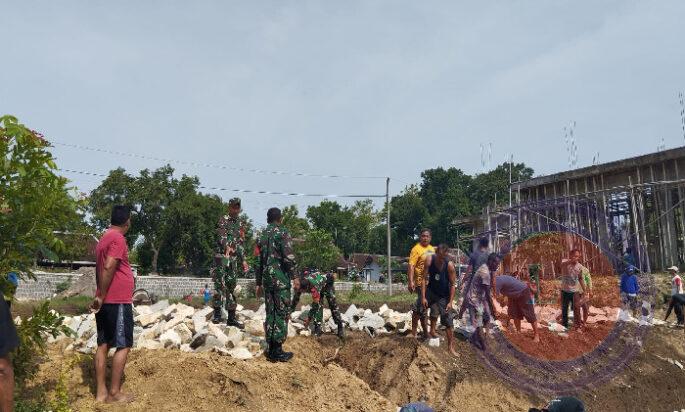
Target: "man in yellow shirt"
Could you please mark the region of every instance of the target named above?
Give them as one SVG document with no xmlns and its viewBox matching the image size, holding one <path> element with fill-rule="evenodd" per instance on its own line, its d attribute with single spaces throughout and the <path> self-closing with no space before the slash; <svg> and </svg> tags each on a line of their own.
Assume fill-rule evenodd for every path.
<svg viewBox="0 0 685 412">
<path fill-rule="evenodd" d="M 412 337 L 416 337 L 418 322 L 420 319 L 424 338 L 428 338 L 428 332 L 426 318 L 426 310 L 422 305 L 421 287 L 425 280 L 426 267 L 425 266 L 426 257 L 435 253 L 434 247 L 430 244 L 432 237 L 430 229 L 422 229 L 419 241 L 412 249 L 409 256 L 408 273 L 409 291 L 412 293 L 417 292 L 417 299 L 414 306 L 412 316 Z"/>
</svg>

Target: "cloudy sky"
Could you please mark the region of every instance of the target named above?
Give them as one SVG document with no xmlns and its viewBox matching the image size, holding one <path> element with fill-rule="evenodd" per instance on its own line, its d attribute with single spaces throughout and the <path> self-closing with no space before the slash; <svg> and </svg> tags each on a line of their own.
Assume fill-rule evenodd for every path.
<svg viewBox="0 0 685 412">
<path fill-rule="evenodd" d="M 596 153 L 603 162 L 655 151 L 663 138 L 666 148 L 684 145 L 677 92 L 685 90 L 685 1 L 522 1 L 456 2 L 380 1 L 202 2 L 4 1 L 0 28 L 3 62 L 0 66 L 0 114 L 11 113 L 52 141 L 168 159 L 238 168 L 356 176 L 390 176 L 392 193 L 418 180 L 422 170 L 438 166 L 455 166 L 473 174 L 483 171 L 479 147 L 492 143 L 492 159 L 485 168 L 501 163 L 510 154 L 534 168 L 537 174 L 548 174 L 569 168 L 563 128 L 575 120 L 579 167 L 590 165 Z M 327 194 L 384 194 L 385 180 L 285 176 L 174 163 L 178 172 L 198 175 L 205 186 L 225 188 Z M 89 151 L 58 145 L 54 151 L 61 168 L 105 174 L 119 165 L 130 171 L 161 166 L 163 162 Z M 321 199 L 250 194 L 242 194 L 245 209 L 259 224 L 269 206 L 296 203 L 303 209 Z M 101 178 L 66 173 L 83 192 L 95 188 Z M 214 191 L 228 200 L 234 193 Z"/>
</svg>

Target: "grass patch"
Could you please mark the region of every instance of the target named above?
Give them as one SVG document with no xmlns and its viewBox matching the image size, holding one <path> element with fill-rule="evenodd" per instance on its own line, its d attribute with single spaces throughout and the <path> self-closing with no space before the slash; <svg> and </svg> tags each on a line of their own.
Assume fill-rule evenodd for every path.
<svg viewBox="0 0 685 412">
<path fill-rule="evenodd" d="M 56 298 L 50 299 L 50 309 L 53 309 L 61 314 L 71 316 L 83 314 L 89 312 L 89 307 L 92 301 L 92 297 L 84 296 L 73 296 L 75 297 L 63 298 Z M 45 300 L 32 300 L 30 301 L 22 301 L 14 302 L 11 307 L 13 316 L 31 316 L 33 309 L 39 306 Z"/>
<path fill-rule="evenodd" d="M 169 298 L 168 300 L 170 304 L 176 304 L 181 303 L 192 307 L 196 309 L 200 309 L 205 307 L 204 300 L 202 297 L 196 296 L 192 298 L 190 302 L 187 300 L 183 298 Z M 209 305 L 211 306 L 211 301 L 210 299 Z"/>
</svg>

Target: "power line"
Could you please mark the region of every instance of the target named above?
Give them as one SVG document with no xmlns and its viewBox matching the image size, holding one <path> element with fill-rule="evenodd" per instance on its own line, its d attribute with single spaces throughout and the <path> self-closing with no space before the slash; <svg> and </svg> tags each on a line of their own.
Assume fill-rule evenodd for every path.
<svg viewBox="0 0 685 412">
<path fill-rule="evenodd" d="M 207 190 L 224 191 L 238 193 L 245 193 L 269 195 L 274 195 L 298 197 L 308 197 L 331 198 L 386 198 L 385 194 L 341 194 L 343 195 L 335 194 L 312 194 L 308 193 L 286 192 L 266 191 L 260 190 L 240 189 L 236 189 L 217 187 L 199 185 L 198 188 Z M 57 169 L 62 172 L 107 178 L 108 176 L 103 174 L 92 172 L 82 171 L 70 169 Z"/>
<path fill-rule="evenodd" d="M 262 174 L 291 176 L 304 177 L 332 178 L 351 179 L 385 179 L 388 177 L 382 176 L 363 176 L 345 175 L 323 174 L 316 174 L 300 172 L 279 171 L 250 168 L 233 167 L 224 165 L 219 165 L 189 161 L 157 157 L 139 154 L 116 151 L 81 145 L 66 143 L 55 141 L 50 141 L 51 144 L 66 147 L 115 155 L 141 159 L 158 161 L 168 163 L 175 163 L 198 167 L 202 167 L 253 173 Z"/>
</svg>

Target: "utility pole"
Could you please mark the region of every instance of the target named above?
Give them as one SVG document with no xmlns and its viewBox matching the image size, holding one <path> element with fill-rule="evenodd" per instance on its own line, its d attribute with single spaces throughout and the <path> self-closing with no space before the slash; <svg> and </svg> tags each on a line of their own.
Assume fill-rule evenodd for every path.
<svg viewBox="0 0 685 412">
<path fill-rule="evenodd" d="M 387 239 L 387 255 L 388 293 L 390 295 L 392 295 L 392 280 L 391 257 L 391 239 L 390 216 L 390 208 L 389 189 L 390 179 L 388 176 L 386 179 L 386 211 L 387 215 L 386 217 Z"/>
<path fill-rule="evenodd" d="M 512 173 L 513 153 L 511 153 L 509 161 L 509 208 L 508 212 L 509 216 L 509 238 L 510 244 L 513 244 L 514 238 L 512 228 L 513 224 L 512 207 Z"/>
</svg>

